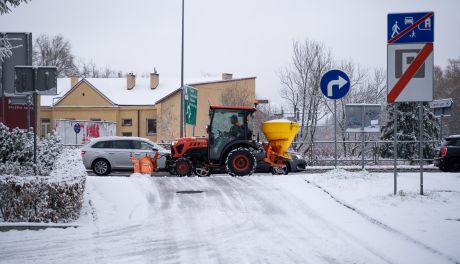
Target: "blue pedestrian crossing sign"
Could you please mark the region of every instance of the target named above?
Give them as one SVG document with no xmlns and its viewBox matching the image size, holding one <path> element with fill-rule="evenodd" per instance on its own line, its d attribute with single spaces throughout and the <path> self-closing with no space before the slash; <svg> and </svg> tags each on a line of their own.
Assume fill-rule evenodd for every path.
<svg viewBox="0 0 460 264">
<path fill-rule="evenodd" d="M 346 73 L 340 70 L 330 70 L 323 75 L 320 82 L 320 86 L 321 90 L 325 97 L 335 100 L 339 99 L 345 96 L 348 92 L 350 88 L 350 82 L 349 78 Z"/>
<path fill-rule="evenodd" d="M 434 42 L 434 12 L 420 12 L 416 13 L 400 13 L 388 14 L 387 29 L 387 40 L 388 44 L 409 43 L 429 43 Z"/>
</svg>

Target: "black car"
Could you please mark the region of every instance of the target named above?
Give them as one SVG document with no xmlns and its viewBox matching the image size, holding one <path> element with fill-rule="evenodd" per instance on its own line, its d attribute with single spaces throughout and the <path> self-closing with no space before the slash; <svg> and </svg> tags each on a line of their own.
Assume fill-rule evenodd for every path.
<svg viewBox="0 0 460 264">
<path fill-rule="evenodd" d="M 292 159 L 286 162 L 286 169 L 287 171 L 283 174 L 286 174 L 290 172 L 297 172 L 304 171 L 306 168 L 307 162 L 301 154 L 290 152 L 289 154 L 291 155 Z M 256 155 L 257 163 L 256 172 L 263 173 L 271 172 L 271 169 L 269 164 L 263 161 L 263 159 L 265 155 L 266 154 L 262 151 Z"/>
<path fill-rule="evenodd" d="M 436 150 L 436 154 L 434 162 L 435 166 L 439 167 L 443 171 L 460 172 L 460 135 L 454 135 L 446 138 L 445 139 L 442 144 L 441 147 Z"/>
</svg>

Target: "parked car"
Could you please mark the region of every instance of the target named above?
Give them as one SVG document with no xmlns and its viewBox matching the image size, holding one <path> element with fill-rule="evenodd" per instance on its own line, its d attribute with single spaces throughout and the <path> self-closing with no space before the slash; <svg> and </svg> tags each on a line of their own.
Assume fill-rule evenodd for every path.
<svg viewBox="0 0 460 264">
<path fill-rule="evenodd" d="M 306 168 L 307 162 L 303 156 L 301 154 L 293 152 L 289 152 L 290 156 L 291 154 L 292 159 L 286 162 L 286 170 L 284 174 L 286 174 L 292 172 L 297 172 L 304 171 Z M 265 154 L 264 152 L 261 152 L 256 155 L 257 163 L 256 172 L 264 173 L 268 172 L 272 172 L 271 171 L 270 165 L 263 161 Z"/>
<path fill-rule="evenodd" d="M 436 149 L 435 159 L 434 162 L 435 166 L 439 167 L 441 171 L 445 171 L 460 172 L 460 135 L 454 135 L 446 138 L 442 143 L 440 148 Z"/>
<path fill-rule="evenodd" d="M 82 158 L 86 169 L 91 169 L 98 175 L 108 175 L 112 170 L 121 169 L 133 169 L 133 164 L 130 158 L 132 154 L 134 157 L 141 158 L 144 156 L 149 155 L 153 157 L 154 150 L 158 150 L 160 156 L 157 162 L 158 167 L 160 170 L 164 170 L 166 165 L 166 156 L 170 155 L 170 151 L 147 139 L 136 137 L 113 137 L 102 137 L 93 139 L 85 145 L 81 147 Z"/>
</svg>

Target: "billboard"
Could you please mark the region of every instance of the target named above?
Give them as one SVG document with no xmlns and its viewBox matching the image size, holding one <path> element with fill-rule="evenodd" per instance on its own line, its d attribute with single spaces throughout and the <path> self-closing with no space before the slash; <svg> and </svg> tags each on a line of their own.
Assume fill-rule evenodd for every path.
<svg viewBox="0 0 460 264">
<path fill-rule="evenodd" d="M 381 105 L 379 104 L 347 104 L 346 107 L 346 132 L 355 133 L 379 133 L 381 120 L 380 121 Z"/>
<path fill-rule="evenodd" d="M 17 127 L 25 129 L 27 126 L 27 107 L 26 103 L 27 101 L 25 96 L 18 96 L 14 94 L 15 90 L 15 66 L 22 65 L 32 65 L 32 34 L 30 33 L 8 32 L 10 33 L 2 33 L 1 37 L 6 39 L 11 46 L 12 55 L 8 58 L 4 58 L 4 61 L 0 65 L 0 73 L 2 81 L 0 88 L 0 92 L 2 96 L 0 103 L 0 121 L 11 127 Z M 30 121 L 33 125 L 33 109 L 30 110 Z"/>
</svg>

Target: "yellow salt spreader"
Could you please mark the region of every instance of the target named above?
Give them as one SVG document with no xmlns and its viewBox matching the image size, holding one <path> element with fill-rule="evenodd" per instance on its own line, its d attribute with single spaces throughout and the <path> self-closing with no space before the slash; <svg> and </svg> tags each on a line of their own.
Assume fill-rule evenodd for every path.
<svg viewBox="0 0 460 264">
<path fill-rule="evenodd" d="M 267 139 L 269 143 L 264 143 L 265 154 L 264 161 L 271 165 L 273 175 L 274 174 L 287 174 L 286 165 L 286 160 L 290 160 L 291 158 L 290 154 L 287 151 L 296 135 L 299 129 L 299 124 L 295 122 L 285 119 L 278 119 L 274 120 L 267 121 L 262 124 L 262 131 Z"/>
</svg>

